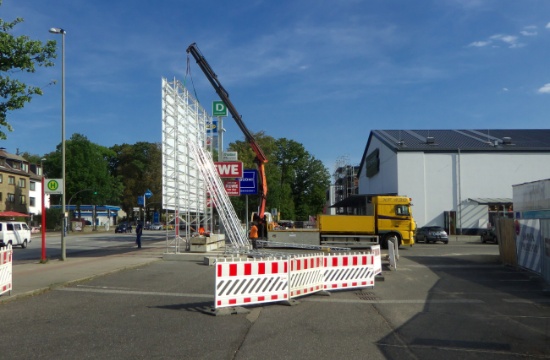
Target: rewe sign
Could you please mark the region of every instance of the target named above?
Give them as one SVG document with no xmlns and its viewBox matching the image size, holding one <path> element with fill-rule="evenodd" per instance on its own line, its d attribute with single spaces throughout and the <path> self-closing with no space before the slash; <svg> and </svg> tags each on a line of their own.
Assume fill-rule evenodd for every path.
<svg viewBox="0 0 550 360">
<path fill-rule="evenodd" d="M 215 162 L 216 169 L 218 174 L 221 178 L 243 178 L 243 162 Z"/>
</svg>

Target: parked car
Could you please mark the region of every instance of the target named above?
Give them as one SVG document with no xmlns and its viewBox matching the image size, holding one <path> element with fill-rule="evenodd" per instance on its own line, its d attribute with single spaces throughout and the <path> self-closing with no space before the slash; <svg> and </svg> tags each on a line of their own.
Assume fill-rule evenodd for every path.
<svg viewBox="0 0 550 360">
<path fill-rule="evenodd" d="M 448 235 L 442 227 L 438 226 L 426 226 L 420 228 L 416 230 L 416 242 L 423 242 L 427 243 L 430 242 L 434 242 L 440 241 L 448 245 L 449 238 L 448 240 Z"/>
<path fill-rule="evenodd" d="M 157 222 L 152 224 L 151 225 L 151 230 L 163 230 L 163 224 Z"/>
<path fill-rule="evenodd" d="M 497 243 L 498 245 L 498 239 L 494 228 L 489 228 L 491 229 L 483 230 L 481 233 L 481 239 L 482 243 L 491 242 Z"/>
<path fill-rule="evenodd" d="M 115 229 L 115 233 L 126 233 L 128 230 L 128 224 L 126 223 L 119 223 Z"/>
<path fill-rule="evenodd" d="M 10 244 L 13 246 L 21 245 L 21 248 L 26 248 L 31 241 L 31 228 L 27 224 L 23 222 L 11 221 L 0 221 L 0 247 L 2 247 Z"/>
</svg>

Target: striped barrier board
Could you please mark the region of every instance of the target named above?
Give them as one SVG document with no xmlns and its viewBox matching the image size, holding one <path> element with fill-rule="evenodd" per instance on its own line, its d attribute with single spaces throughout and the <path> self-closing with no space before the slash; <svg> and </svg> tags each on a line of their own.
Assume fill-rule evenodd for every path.
<svg viewBox="0 0 550 360">
<path fill-rule="evenodd" d="M 7 292 L 11 292 L 12 288 L 12 267 L 13 251 L 11 245 L 8 245 L 0 249 L 0 295 Z"/>
<path fill-rule="evenodd" d="M 375 246 L 371 246 L 371 253 L 374 257 L 374 274 L 377 275 L 382 273 L 381 251 L 380 245 L 373 245 Z"/>
<path fill-rule="evenodd" d="M 284 259 L 259 259 L 257 260 L 222 262 L 216 262 L 216 269 L 215 308 L 231 306 L 247 305 L 261 303 L 288 300 L 289 293 L 288 278 L 288 260 Z"/>
<path fill-rule="evenodd" d="M 324 290 L 334 290 L 373 286 L 375 277 L 374 268 L 374 255 L 370 254 L 331 254 L 324 257 Z"/>
<path fill-rule="evenodd" d="M 289 259 L 290 265 L 289 286 L 290 298 L 292 298 L 309 294 L 323 290 L 323 277 L 324 273 L 323 262 L 323 254 L 315 254 L 311 255 L 297 256 Z"/>
</svg>

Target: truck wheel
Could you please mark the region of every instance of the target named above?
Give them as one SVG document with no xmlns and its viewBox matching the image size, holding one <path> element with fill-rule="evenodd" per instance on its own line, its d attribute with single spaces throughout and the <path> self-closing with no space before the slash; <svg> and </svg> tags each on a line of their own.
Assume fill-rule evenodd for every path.
<svg viewBox="0 0 550 360">
<path fill-rule="evenodd" d="M 25 249 L 26 247 L 27 249 L 27 240 L 25 239 L 21 245 L 21 248 Z"/>
</svg>

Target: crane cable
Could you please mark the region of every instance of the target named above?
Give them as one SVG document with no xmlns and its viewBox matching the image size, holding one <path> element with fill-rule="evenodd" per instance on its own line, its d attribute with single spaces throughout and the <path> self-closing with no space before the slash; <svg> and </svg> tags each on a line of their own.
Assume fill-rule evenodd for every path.
<svg viewBox="0 0 550 360">
<path fill-rule="evenodd" d="M 187 56 L 186 72 L 183 84 L 185 88 L 186 86 L 186 82 L 188 74 L 190 79 L 193 88 L 193 92 L 198 103 L 200 104 L 196 90 L 191 72 L 190 59 L 190 57 L 188 53 Z"/>
</svg>

